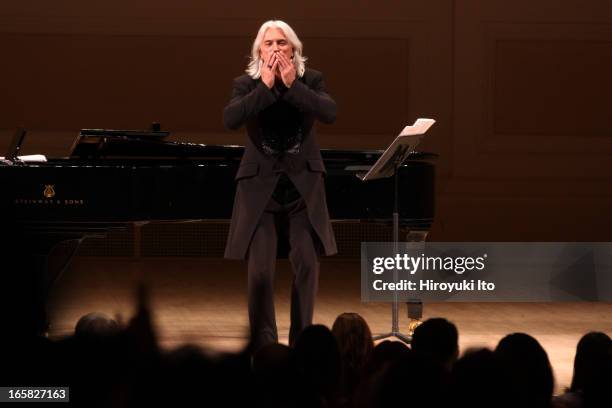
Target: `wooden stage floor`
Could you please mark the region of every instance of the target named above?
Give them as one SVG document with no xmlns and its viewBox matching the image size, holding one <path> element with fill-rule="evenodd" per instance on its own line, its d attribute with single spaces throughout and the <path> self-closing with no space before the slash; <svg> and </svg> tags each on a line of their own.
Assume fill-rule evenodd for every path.
<svg viewBox="0 0 612 408">
<path fill-rule="evenodd" d="M 161 258 L 132 259 L 76 257 L 52 291 L 49 307 L 52 322 L 49 334 L 52 339 L 71 334 L 80 316 L 93 311 L 106 313 L 112 316 L 119 314 L 126 320 L 131 317 L 134 309 L 134 290 L 136 281 L 143 279 L 150 287 L 154 320 L 161 345 L 167 349 L 186 343 L 198 344 L 212 352 L 238 350 L 245 344 L 248 325 L 246 295 L 246 266 L 243 262 L 205 259 L 177 259 Z M 425 303 L 424 318 L 444 317 L 458 325 L 461 350 L 484 346 L 493 348 L 502 337 L 513 332 L 526 332 L 535 337 L 547 351 L 555 373 L 557 393 L 571 382 L 573 359 L 577 342 L 584 333 L 595 330 L 612 334 L 612 303 Z M 321 273 L 314 321 L 331 327 L 337 314 L 348 311 L 360 313 L 366 320 L 374 333 L 388 332 L 390 328 L 390 304 L 382 303 L 362 304 L 360 300 L 360 269 L 358 261 L 323 259 L 321 265 Z M 280 341 L 286 342 L 288 333 L 291 272 L 288 262 L 279 260 L 276 277 L 276 310 Z M 408 319 L 405 305 L 400 305 L 400 327 L 405 333 Z"/>
</svg>

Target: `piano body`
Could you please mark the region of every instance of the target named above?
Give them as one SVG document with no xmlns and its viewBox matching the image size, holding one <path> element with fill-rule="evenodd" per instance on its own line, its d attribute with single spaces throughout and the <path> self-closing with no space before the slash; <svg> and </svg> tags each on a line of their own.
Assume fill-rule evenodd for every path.
<svg viewBox="0 0 612 408">
<path fill-rule="evenodd" d="M 227 219 L 231 217 L 235 186 L 234 178 L 243 152 L 242 146 L 206 145 L 166 140 L 168 132 L 154 131 L 82 130 L 74 142 L 69 157 L 47 158 L 46 162 L 25 163 L 17 161 L 0 163 L 0 208 L 9 244 L 4 246 L 4 275 L 9 277 L 10 297 L 18 296 L 17 303 L 27 310 L 36 331 L 42 331 L 46 325 L 45 302 L 51 286 L 64 269 L 84 238 L 103 235 L 114 229 L 121 229 L 134 222 L 146 222 Z M 393 207 L 393 178 L 363 182 L 355 174 L 365 172 L 380 156 L 383 151 L 367 151 L 323 149 L 321 152 L 327 169 L 326 190 L 329 213 L 333 221 L 391 222 Z M 401 227 L 426 231 L 431 227 L 434 215 L 434 154 L 414 152 L 399 169 L 399 218 Z"/>
</svg>

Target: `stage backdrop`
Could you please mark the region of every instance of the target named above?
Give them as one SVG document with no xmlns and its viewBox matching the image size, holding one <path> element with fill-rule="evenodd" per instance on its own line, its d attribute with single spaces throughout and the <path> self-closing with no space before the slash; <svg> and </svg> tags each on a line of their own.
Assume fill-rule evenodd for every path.
<svg viewBox="0 0 612 408">
<path fill-rule="evenodd" d="M 243 72 L 258 25 L 270 18 L 284 19 L 294 27 L 304 43 L 308 65 L 324 72 L 329 91 L 338 103 L 337 123 L 318 127 L 321 146 L 358 149 L 384 148 L 403 126 L 422 116 L 438 120 L 420 149 L 440 154 L 437 166 L 437 212 L 431 240 L 516 241 L 591 241 L 612 240 L 612 3 L 608 1 L 498 0 L 375 1 L 241 2 L 236 1 L 164 0 L 86 2 L 74 0 L 4 1 L 0 9 L 0 149 L 7 145 L 9 135 L 18 124 L 30 130 L 24 152 L 63 155 L 80 128 L 145 128 L 155 120 L 177 140 L 211 144 L 222 143 L 243 144 L 244 133 L 223 130 L 222 110 L 229 97 L 232 78 Z"/>
</svg>

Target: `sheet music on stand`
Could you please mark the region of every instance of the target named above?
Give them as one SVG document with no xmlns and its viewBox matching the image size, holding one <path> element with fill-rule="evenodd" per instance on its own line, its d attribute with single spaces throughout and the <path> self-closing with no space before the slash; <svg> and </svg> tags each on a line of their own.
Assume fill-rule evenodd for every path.
<svg viewBox="0 0 612 408">
<path fill-rule="evenodd" d="M 420 118 L 415 121 L 413 125 L 407 126 L 406 125 L 390 146 L 386 149 L 378 160 L 370 169 L 367 173 L 361 173 L 357 175 L 362 181 L 366 181 L 375 179 L 391 177 L 395 172 L 395 166 L 402 163 L 410 153 L 414 152 L 416 147 L 420 142 L 423 136 L 431 126 L 435 123 L 434 119 Z"/>
</svg>

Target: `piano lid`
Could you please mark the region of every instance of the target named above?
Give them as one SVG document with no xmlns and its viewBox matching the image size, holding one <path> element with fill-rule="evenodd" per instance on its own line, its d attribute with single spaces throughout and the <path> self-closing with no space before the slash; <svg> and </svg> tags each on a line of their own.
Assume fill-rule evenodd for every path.
<svg viewBox="0 0 612 408">
<path fill-rule="evenodd" d="M 160 124 L 156 122 L 153 122 L 150 129 L 146 130 L 95 129 L 81 129 L 78 135 L 73 142 L 70 151 L 70 157 L 91 158 L 97 158 L 107 156 L 109 146 L 121 145 L 138 146 L 142 149 L 143 146 L 164 144 L 164 139 L 171 134 L 167 131 L 161 131 Z M 136 152 L 140 149 L 132 149 L 128 148 L 124 149 L 126 154 L 131 151 Z M 145 147 L 144 154 L 136 154 L 146 156 L 150 154 Z"/>
<path fill-rule="evenodd" d="M 154 123 L 151 130 L 125 130 L 103 129 L 82 129 L 73 142 L 68 156 L 72 159 L 98 160 L 115 159 L 176 159 L 199 158 L 229 160 L 241 159 L 244 150 L 244 146 L 222 145 L 209 145 L 187 142 L 172 141 L 165 139 L 171 132 L 161 131 L 158 124 Z"/>
<path fill-rule="evenodd" d="M 171 133 L 167 131 L 133 130 L 126 130 L 104 129 L 80 129 L 80 136 L 85 137 L 110 137 L 133 138 L 162 139 L 168 136 Z"/>
<path fill-rule="evenodd" d="M 95 160 L 118 159 L 156 159 L 165 158 L 169 159 L 178 158 L 182 159 L 191 158 L 233 160 L 238 160 L 243 156 L 244 146 L 226 145 L 209 145 L 187 142 L 172 141 L 166 139 L 170 132 L 161 132 L 158 124 L 154 124 L 150 130 L 82 129 L 73 142 L 70 152 L 70 158 L 75 159 Z M 373 164 L 380 156 L 384 150 L 355 150 L 333 149 L 321 149 L 322 158 L 328 163 L 335 163 L 340 165 L 361 164 Z M 421 152 L 412 152 L 407 159 L 411 161 L 428 161 L 435 160 L 436 154 Z"/>
<path fill-rule="evenodd" d="M 165 131 L 161 131 L 160 123 L 156 122 L 152 122 L 150 130 L 126 130 L 104 129 L 80 129 L 80 136 L 85 137 L 111 137 L 147 139 L 159 139 L 167 137 L 171 132 Z"/>
</svg>

